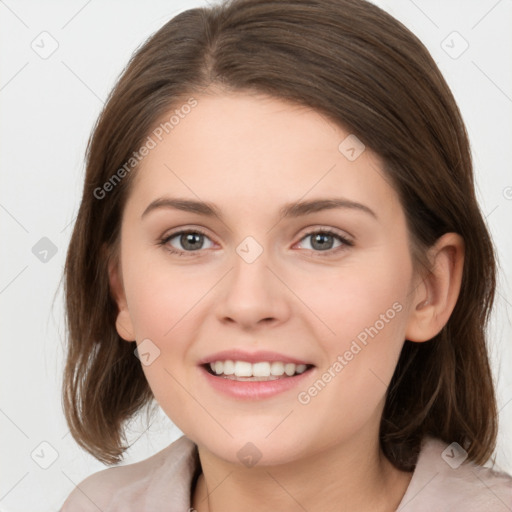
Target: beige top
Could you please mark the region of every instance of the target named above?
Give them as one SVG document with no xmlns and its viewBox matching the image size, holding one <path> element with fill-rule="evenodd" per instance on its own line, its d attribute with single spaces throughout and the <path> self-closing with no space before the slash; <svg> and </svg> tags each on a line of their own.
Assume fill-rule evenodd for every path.
<svg viewBox="0 0 512 512">
<path fill-rule="evenodd" d="M 183 435 L 170 445 L 149 458 L 133 464 L 111 467 L 93 474 L 80 483 L 67 498 L 60 512 L 176 512 L 192 512 L 191 501 L 192 487 L 200 470 L 196 444 Z M 396 512 L 512 512 L 512 476 L 462 460 L 462 452 L 458 448 L 428 436 L 423 443 L 412 478 Z"/>
</svg>

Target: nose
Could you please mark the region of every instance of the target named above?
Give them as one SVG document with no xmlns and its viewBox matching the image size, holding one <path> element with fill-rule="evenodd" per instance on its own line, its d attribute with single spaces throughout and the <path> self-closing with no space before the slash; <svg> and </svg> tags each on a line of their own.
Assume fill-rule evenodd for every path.
<svg viewBox="0 0 512 512">
<path fill-rule="evenodd" d="M 235 253 L 233 260 L 233 267 L 224 280 L 223 286 L 216 307 L 217 318 L 223 323 L 234 323 L 247 330 L 266 325 L 276 325 L 286 321 L 290 314 L 290 294 L 282 280 L 275 276 L 279 274 L 274 268 L 270 268 L 268 259 L 265 251 L 254 261 L 249 262 Z"/>
</svg>

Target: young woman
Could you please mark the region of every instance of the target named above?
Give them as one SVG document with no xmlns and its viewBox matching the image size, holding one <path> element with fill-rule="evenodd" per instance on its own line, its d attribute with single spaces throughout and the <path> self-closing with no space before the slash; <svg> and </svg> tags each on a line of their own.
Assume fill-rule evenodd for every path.
<svg viewBox="0 0 512 512">
<path fill-rule="evenodd" d="M 74 438 L 83 448 L 108 465 L 122 460 L 124 423 L 146 405 L 159 405 L 185 436 L 143 462 L 103 470 L 82 481 L 63 504 L 62 511 L 229 511 L 233 510 L 382 511 L 495 511 L 512 509 L 512 477 L 484 466 L 494 451 L 497 431 L 496 404 L 484 333 L 494 296 L 496 269 L 492 243 L 475 197 L 470 149 L 464 125 L 452 94 L 427 50 L 409 30 L 382 10 L 363 0 L 234 0 L 210 7 L 185 11 L 166 24 L 138 50 L 110 96 L 90 141 L 83 197 L 69 248 L 65 271 L 69 342 L 63 396 L 66 416 Z"/>
</svg>

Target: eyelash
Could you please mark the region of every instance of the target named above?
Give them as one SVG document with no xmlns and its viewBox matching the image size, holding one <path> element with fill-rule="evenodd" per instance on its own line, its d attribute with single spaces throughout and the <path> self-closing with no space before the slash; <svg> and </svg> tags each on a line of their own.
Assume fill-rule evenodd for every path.
<svg viewBox="0 0 512 512">
<path fill-rule="evenodd" d="M 316 256 L 323 257 L 331 256 L 339 252 L 347 249 L 347 247 L 352 247 L 354 243 L 333 230 L 327 229 L 319 229 L 305 233 L 301 240 L 310 236 L 317 234 L 331 235 L 341 241 L 343 245 L 336 248 L 323 251 L 315 251 L 311 249 Z M 167 245 L 170 240 L 180 235 L 191 234 L 200 234 L 208 238 L 209 238 L 205 232 L 198 228 L 193 228 L 195 229 L 184 230 L 173 233 L 159 240 L 158 245 L 164 247 L 165 250 L 172 254 L 179 256 L 189 256 L 194 257 L 193 252 L 201 252 L 199 251 L 183 251 L 177 250 Z"/>
</svg>

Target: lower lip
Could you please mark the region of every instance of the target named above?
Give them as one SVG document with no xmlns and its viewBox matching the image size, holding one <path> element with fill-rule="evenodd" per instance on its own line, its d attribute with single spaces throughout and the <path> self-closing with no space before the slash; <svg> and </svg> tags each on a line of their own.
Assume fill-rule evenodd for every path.
<svg viewBox="0 0 512 512">
<path fill-rule="evenodd" d="M 306 378 L 312 373 L 313 367 L 300 374 L 290 377 L 282 377 L 284 378 L 268 381 L 239 381 L 222 377 L 218 377 L 211 374 L 201 365 L 200 369 L 207 381 L 214 389 L 231 397 L 244 400 L 256 400 L 268 398 L 289 390 L 299 385 Z"/>
</svg>

